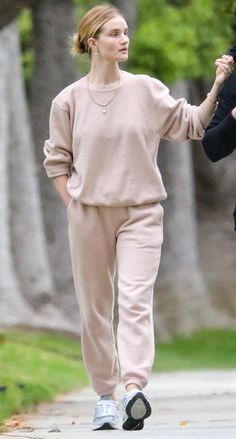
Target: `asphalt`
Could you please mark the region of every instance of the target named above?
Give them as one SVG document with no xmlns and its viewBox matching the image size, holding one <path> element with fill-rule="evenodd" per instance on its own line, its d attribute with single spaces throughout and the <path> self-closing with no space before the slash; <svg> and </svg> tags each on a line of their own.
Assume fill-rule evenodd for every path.
<svg viewBox="0 0 236 439">
<path fill-rule="evenodd" d="M 1 438 L 6 439 L 10 437 L 14 438 L 37 439 L 80 439 L 99 438 L 116 439 L 131 435 L 134 438 L 151 439 L 236 439 L 236 370 L 213 371 L 188 372 L 162 373 L 153 375 L 145 392 L 151 403 L 153 412 L 152 416 L 145 421 L 145 428 L 140 431 L 123 431 L 122 429 L 114 431 L 101 431 L 95 432 L 91 431 L 91 426 L 95 403 L 98 396 L 89 388 L 62 395 L 52 403 L 41 404 L 34 413 L 29 413 L 25 416 L 20 428 L 12 428 L 9 432 L 1 434 Z M 122 397 L 122 388 L 118 389 L 118 396 Z"/>
</svg>

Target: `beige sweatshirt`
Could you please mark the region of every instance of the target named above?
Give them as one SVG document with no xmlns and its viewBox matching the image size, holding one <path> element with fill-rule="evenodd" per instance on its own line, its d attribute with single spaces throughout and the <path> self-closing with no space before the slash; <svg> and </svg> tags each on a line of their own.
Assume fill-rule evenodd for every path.
<svg viewBox="0 0 236 439">
<path fill-rule="evenodd" d="M 117 83 L 101 87 L 90 84 L 90 97 L 87 86 L 86 76 L 67 87 L 53 99 L 50 116 L 50 139 L 46 141 L 44 147 L 45 159 L 44 164 L 48 177 L 54 177 L 66 174 L 69 175 L 67 190 L 71 197 L 87 205 L 113 206 L 127 206 L 158 202 L 166 198 L 167 196 L 157 164 L 157 156 L 159 143 L 161 138 L 181 141 L 189 139 L 200 139 L 210 119 L 210 115 L 206 115 L 201 107 L 191 106 L 183 99 L 174 100 L 170 95 L 168 88 L 158 80 L 146 75 L 136 75 L 123 71 L 117 92 L 114 97 Z M 103 115 L 103 109 L 93 101 L 103 103 L 108 101 L 113 96 L 107 107 L 107 113 Z"/>
</svg>

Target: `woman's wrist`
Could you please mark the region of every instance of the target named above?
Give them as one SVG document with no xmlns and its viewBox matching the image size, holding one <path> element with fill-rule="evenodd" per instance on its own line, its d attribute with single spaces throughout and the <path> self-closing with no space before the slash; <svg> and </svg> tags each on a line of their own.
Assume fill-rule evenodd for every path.
<svg viewBox="0 0 236 439">
<path fill-rule="evenodd" d="M 216 105 L 218 101 L 218 94 L 221 88 L 221 85 L 215 82 L 214 83 L 210 91 L 207 95 L 207 98 L 209 102 L 211 102 L 212 105 Z"/>
<path fill-rule="evenodd" d="M 217 103 L 217 97 L 214 96 L 216 95 L 211 95 L 210 91 L 207 95 L 207 97 L 208 101 L 212 103 L 212 105 L 216 105 Z"/>
</svg>

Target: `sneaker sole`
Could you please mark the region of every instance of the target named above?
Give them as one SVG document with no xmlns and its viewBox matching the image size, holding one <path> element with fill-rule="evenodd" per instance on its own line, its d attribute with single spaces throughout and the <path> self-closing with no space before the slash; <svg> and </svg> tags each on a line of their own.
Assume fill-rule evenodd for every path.
<svg viewBox="0 0 236 439">
<path fill-rule="evenodd" d="M 115 430 L 119 427 L 114 427 L 112 426 L 108 423 L 104 423 L 103 425 L 97 428 L 93 428 L 93 431 L 104 430 Z"/>
<path fill-rule="evenodd" d="M 143 394 L 144 393 L 139 392 L 134 395 L 134 396 L 129 402 L 127 405 L 126 409 L 126 413 L 128 417 L 128 418 L 123 424 L 122 428 L 125 430 L 139 430 L 143 429 L 144 423 L 144 419 L 148 418 L 151 414 L 151 407 L 148 401 Z"/>
</svg>

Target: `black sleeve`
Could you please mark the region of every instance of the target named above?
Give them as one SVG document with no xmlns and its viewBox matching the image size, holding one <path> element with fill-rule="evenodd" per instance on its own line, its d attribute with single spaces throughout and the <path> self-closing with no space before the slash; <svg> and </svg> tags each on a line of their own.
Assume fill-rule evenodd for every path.
<svg viewBox="0 0 236 439">
<path fill-rule="evenodd" d="M 229 79 L 225 83 L 218 97 L 219 104 L 211 122 L 210 123 L 205 132 L 202 142 L 205 152 L 209 159 L 214 162 L 223 158 L 230 154 L 236 147 L 236 122 L 231 113 L 232 109 L 236 106 L 236 73 L 233 73 Z"/>
<path fill-rule="evenodd" d="M 229 53 L 234 59 L 234 62 L 236 62 L 236 43 L 230 48 Z"/>
</svg>

